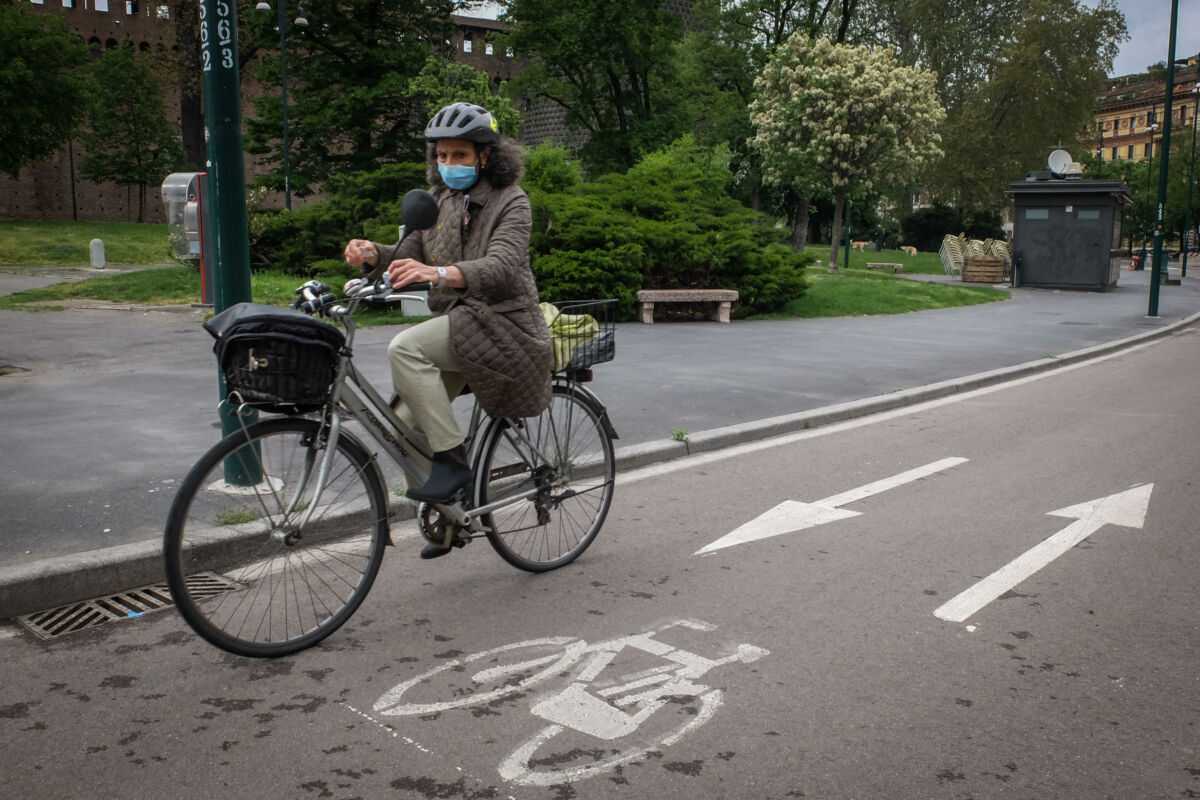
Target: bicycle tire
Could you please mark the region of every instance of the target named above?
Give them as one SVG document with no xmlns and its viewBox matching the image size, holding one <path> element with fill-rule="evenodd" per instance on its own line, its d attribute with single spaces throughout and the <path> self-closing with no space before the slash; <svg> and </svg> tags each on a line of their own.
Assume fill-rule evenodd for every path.
<svg viewBox="0 0 1200 800">
<path fill-rule="evenodd" d="M 481 520 L 491 546 L 511 565 L 530 572 L 542 572 L 562 567 L 579 557 L 598 535 L 611 504 L 615 480 L 615 459 L 612 438 L 603 420 L 604 410 L 594 400 L 568 383 L 555 383 L 549 407 L 536 418 L 492 420 L 485 435 L 476 483 L 476 508 L 536 488 L 534 495 L 484 515 Z"/>
<path fill-rule="evenodd" d="M 206 452 L 187 475 L 173 501 L 165 528 L 163 550 L 167 583 L 179 612 L 195 632 L 212 644 L 234 654 L 251 657 L 279 657 L 314 645 L 343 625 L 363 601 L 378 572 L 388 535 L 386 491 L 373 459 L 355 437 L 341 431 L 320 502 L 302 531 L 297 529 L 312 502 L 313 489 L 326 452 L 319 423 L 302 417 L 268 420 L 231 433 Z"/>
</svg>

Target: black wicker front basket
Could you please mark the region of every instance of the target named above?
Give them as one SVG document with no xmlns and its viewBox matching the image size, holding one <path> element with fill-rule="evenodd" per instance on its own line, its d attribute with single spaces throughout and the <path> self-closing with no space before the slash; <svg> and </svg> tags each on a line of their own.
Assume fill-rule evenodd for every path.
<svg viewBox="0 0 1200 800">
<path fill-rule="evenodd" d="M 203 325 L 216 339 L 214 350 L 225 382 L 229 400 L 237 405 L 248 404 L 264 411 L 285 414 L 300 414 L 317 410 L 326 402 L 337 367 L 339 352 L 345 341 L 341 331 L 329 324 L 296 311 L 261 304 L 242 303 L 228 308 Z"/>
<path fill-rule="evenodd" d="M 615 320 L 617 304 L 617 299 L 565 301 L 557 303 L 558 315 L 548 322 L 555 355 L 554 372 L 564 372 L 589 368 L 594 364 L 611 361 L 615 358 Z"/>
</svg>

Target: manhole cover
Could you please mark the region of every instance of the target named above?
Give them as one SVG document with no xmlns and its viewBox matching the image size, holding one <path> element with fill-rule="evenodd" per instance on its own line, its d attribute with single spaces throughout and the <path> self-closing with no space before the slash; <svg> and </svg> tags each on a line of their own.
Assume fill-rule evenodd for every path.
<svg viewBox="0 0 1200 800">
<path fill-rule="evenodd" d="M 34 613 L 16 618 L 19 624 L 42 639 L 50 639 L 70 633 L 96 627 L 107 622 L 132 618 L 173 606 L 173 601 L 165 583 L 160 583 Z M 189 588 L 195 596 L 209 596 L 239 588 L 237 583 L 214 573 L 200 573 L 186 578 Z"/>
</svg>

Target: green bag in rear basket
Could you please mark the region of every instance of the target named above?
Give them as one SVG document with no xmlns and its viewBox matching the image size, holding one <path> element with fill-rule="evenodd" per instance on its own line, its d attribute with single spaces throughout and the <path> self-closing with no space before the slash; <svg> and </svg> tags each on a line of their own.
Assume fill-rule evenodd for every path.
<svg viewBox="0 0 1200 800">
<path fill-rule="evenodd" d="M 345 341 L 342 332 L 333 326 L 297 311 L 262 304 L 239 303 L 216 315 L 202 326 L 217 340 L 214 349 L 231 401 L 238 404 L 246 403 L 266 411 L 285 414 L 301 414 L 318 409 L 325 403 L 336 369 L 339 351 Z"/>
</svg>

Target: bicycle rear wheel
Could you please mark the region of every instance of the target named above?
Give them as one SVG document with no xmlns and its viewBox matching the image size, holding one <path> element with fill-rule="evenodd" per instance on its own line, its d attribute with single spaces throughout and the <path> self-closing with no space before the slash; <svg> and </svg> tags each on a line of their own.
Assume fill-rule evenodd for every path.
<svg viewBox="0 0 1200 800">
<path fill-rule="evenodd" d="M 521 495 L 526 496 L 481 518 L 490 543 L 507 562 L 526 571 L 541 572 L 564 566 L 574 560 L 591 544 L 602 526 L 612 500 L 615 474 L 615 460 L 612 439 L 602 419 L 603 411 L 594 401 L 568 384 L 555 384 L 549 408 L 536 418 L 494 420 L 485 435 L 477 481 L 477 507 Z"/>
<path fill-rule="evenodd" d="M 386 492 L 371 457 L 357 440 L 342 431 L 330 462 L 326 484 L 319 498 L 313 498 L 327 451 L 322 427 L 313 419 L 287 418 L 266 421 L 229 435 L 207 452 L 190 471 L 173 502 L 164 534 L 164 559 L 168 585 L 181 615 L 198 634 L 216 646 L 242 656 L 273 657 L 293 653 L 315 644 L 341 626 L 361 604 L 377 574 L 388 537 Z"/>
</svg>

